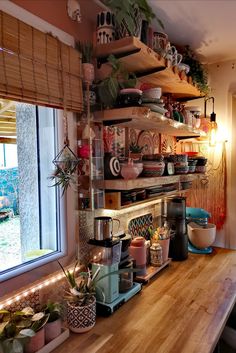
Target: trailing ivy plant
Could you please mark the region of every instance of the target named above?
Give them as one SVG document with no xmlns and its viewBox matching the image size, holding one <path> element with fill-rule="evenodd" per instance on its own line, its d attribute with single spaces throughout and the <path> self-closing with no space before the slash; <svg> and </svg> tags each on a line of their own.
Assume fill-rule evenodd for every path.
<svg viewBox="0 0 236 353">
<path fill-rule="evenodd" d="M 183 52 L 183 57 L 182 61 L 186 64 L 190 66 L 190 71 L 188 75 L 192 77 L 193 81 L 197 86 L 200 91 L 206 95 L 208 95 L 210 90 L 208 83 L 208 74 L 206 70 L 196 56 L 196 55 L 189 45 L 186 45 Z"/>
<path fill-rule="evenodd" d="M 134 88 L 137 82 L 135 74 L 127 72 L 123 67 L 121 62 L 113 55 L 108 56 L 108 63 L 111 67 L 111 72 L 109 76 L 103 80 L 98 83 L 98 94 L 101 102 L 104 106 L 109 107 L 113 106 L 116 101 L 118 94 L 120 89 L 127 88 Z"/>
</svg>

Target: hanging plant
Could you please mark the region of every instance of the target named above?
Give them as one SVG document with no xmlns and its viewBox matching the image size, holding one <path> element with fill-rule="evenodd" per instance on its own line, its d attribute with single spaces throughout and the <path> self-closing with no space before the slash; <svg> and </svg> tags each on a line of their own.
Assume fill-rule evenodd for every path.
<svg viewBox="0 0 236 353">
<path fill-rule="evenodd" d="M 183 52 L 183 57 L 182 61 L 186 64 L 190 66 L 190 73 L 187 75 L 192 77 L 193 81 L 197 86 L 200 91 L 206 95 L 208 95 L 210 90 L 210 88 L 208 84 L 208 74 L 206 70 L 202 64 L 201 64 L 193 50 L 191 49 L 189 45 L 186 45 Z"/>
<path fill-rule="evenodd" d="M 53 173 L 49 178 L 51 180 L 55 180 L 55 183 L 51 186 L 57 186 L 61 187 L 62 191 L 62 196 L 63 196 L 65 192 L 71 184 L 76 184 L 76 170 L 79 163 L 78 159 L 69 147 L 70 146 L 66 145 L 63 148 L 55 158 L 53 162 L 56 167 L 56 168 Z"/>
<path fill-rule="evenodd" d="M 56 168 L 52 174 L 49 179 L 56 182 L 51 187 L 60 187 L 62 191 L 62 197 L 66 191 L 72 184 L 76 185 L 76 176 L 77 168 L 80 162 L 80 159 L 78 159 L 69 146 L 68 131 L 68 126 L 67 115 L 65 112 L 64 116 L 65 136 L 64 142 L 64 146 L 62 149 L 52 161 Z"/>
</svg>

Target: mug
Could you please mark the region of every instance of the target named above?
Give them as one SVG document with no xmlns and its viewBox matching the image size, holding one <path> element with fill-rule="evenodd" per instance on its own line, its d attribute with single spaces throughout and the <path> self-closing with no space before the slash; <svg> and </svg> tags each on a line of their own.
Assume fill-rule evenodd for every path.
<svg viewBox="0 0 236 353">
<path fill-rule="evenodd" d="M 177 51 L 175 47 L 176 46 L 172 46 L 171 47 L 170 42 L 168 42 L 166 48 L 165 54 L 165 58 L 170 61 L 171 61 L 172 64 L 173 59 L 177 53 Z"/>
<path fill-rule="evenodd" d="M 163 55 L 165 53 L 167 44 L 168 44 L 168 35 L 166 33 L 160 32 L 154 32 L 153 35 L 153 50 Z"/>
<path fill-rule="evenodd" d="M 172 65 L 174 66 L 179 65 L 182 60 L 183 56 L 176 51 L 176 52 L 173 56 L 172 61 Z"/>
</svg>

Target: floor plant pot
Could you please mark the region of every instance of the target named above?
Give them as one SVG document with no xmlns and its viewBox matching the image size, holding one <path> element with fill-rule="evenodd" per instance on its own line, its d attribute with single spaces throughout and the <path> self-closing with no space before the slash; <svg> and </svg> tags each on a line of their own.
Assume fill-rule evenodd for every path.
<svg viewBox="0 0 236 353">
<path fill-rule="evenodd" d="M 94 296 L 90 304 L 83 306 L 77 306 L 73 303 L 71 303 L 67 302 L 67 321 L 69 329 L 73 332 L 78 333 L 83 333 L 88 331 L 94 327 L 96 320 L 96 300 Z"/>
<path fill-rule="evenodd" d="M 30 341 L 26 345 L 24 351 L 24 353 L 34 353 L 41 349 L 45 344 L 45 329 L 44 327 L 39 330 L 39 331 L 35 333 L 35 336 L 31 337 Z"/>
<path fill-rule="evenodd" d="M 48 322 L 45 326 L 45 342 L 48 343 L 54 339 L 61 334 L 62 327 L 62 323 L 60 318 L 52 322 Z"/>
</svg>

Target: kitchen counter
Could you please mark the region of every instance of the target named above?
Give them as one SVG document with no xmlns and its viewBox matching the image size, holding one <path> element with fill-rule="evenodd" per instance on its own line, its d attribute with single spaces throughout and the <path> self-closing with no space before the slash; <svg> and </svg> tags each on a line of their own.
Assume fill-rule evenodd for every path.
<svg viewBox="0 0 236 353">
<path fill-rule="evenodd" d="M 216 248 L 212 255 L 203 255 L 189 254 L 188 260 L 181 262 L 173 262 L 165 269 L 144 286 L 143 290 L 108 318 L 98 318 L 95 327 L 86 334 L 71 334 L 70 338 L 52 353 L 158 353 L 208 353 L 213 352 L 219 338 L 236 300 L 236 251 Z"/>
</svg>

